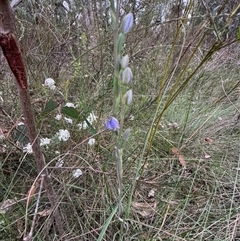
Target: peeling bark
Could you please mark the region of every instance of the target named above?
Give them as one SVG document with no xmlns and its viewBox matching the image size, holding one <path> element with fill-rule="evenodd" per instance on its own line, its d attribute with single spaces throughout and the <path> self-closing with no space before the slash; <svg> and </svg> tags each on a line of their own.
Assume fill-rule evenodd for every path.
<svg viewBox="0 0 240 241">
<path fill-rule="evenodd" d="M 10 32 L 11 33 L 4 34 L 0 33 L 0 44 L 2 48 L 3 52 L 12 71 L 20 88 L 25 89 L 28 87 L 26 74 L 21 54 L 17 45 L 17 41 L 14 34 Z"/>
</svg>

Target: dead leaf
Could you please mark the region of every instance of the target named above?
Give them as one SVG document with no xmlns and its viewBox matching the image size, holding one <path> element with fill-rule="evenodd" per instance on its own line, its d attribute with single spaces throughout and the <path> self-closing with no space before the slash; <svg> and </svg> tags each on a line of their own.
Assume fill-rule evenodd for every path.
<svg viewBox="0 0 240 241">
<path fill-rule="evenodd" d="M 205 140 L 207 142 L 210 144 L 213 144 L 214 141 L 212 141 L 214 140 L 208 137 L 206 137 Z"/>
<path fill-rule="evenodd" d="M 150 203 L 144 202 L 132 202 L 132 207 L 136 213 L 140 214 L 143 218 L 148 218 L 154 216 L 156 214 L 157 202 Z"/>
<path fill-rule="evenodd" d="M 52 209 L 46 209 L 40 212 L 38 212 L 38 215 L 42 216 L 40 217 L 45 217 L 50 215 L 52 213 Z"/>
<path fill-rule="evenodd" d="M 181 154 L 180 155 L 180 151 L 176 148 L 174 147 L 172 148 L 171 149 L 172 153 L 177 157 L 179 162 L 182 167 L 186 168 L 186 164 L 184 156 Z"/>
<path fill-rule="evenodd" d="M 179 154 L 179 150 L 177 148 L 173 147 L 172 149 L 171 147 L 171 150 L 173 154 L 178 156 Z"/>
<path fill-rule="evenodd" d="M 178 157 L 179 162 L 182 167 L 186 168 L 186 163 L 184 158 L 183 155 L 179 154 Z"/>
<path fill-rule="evenodd" d="M 28 206 L 31 199 L 34 195 L 36 191 L 36 189 L 37 189 L 39 185 L 39 181 L 34 182 L 33 184 L 28 191 L 26 196 L 27 200 L 27 206 Z"/>
</svg>

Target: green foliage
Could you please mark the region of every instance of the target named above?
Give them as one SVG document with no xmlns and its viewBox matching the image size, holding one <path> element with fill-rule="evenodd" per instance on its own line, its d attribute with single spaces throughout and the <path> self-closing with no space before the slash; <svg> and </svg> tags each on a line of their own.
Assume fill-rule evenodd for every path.
<svg viewBox="0 0 240 241">
<path fill-rule="evenodd" d="M 44 110 L 41 112 L 41 116 L 44 116 L 48 114 L 54 110 L 58 107 L 58 103 L 52 99 L 48 99 L 50 100 L 46 103 Z"/>
<path fill-rule="evenodd" d="M 64 108 L 63 106 L 61 110 L 62 114 L 63 114 L 70 117 L 75 119 L 79 119 L 79 117 L 80 113 L 74 108 L 72 107 L 64 106 Z"/>
</svg>

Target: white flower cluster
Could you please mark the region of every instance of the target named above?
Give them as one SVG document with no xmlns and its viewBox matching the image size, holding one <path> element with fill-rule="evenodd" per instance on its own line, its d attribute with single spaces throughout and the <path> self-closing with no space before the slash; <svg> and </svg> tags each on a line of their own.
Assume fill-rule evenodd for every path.
<svg viewBox="0 0 240 241">
<path fill-rule="evenodd" d="M 87 118 L 87 120 L 92 126 L 93 122 L 95 122 L 97 119 L 97 115 L 96 117 L 92 111 Z M 84 121 L 76 126 L 80 127 L 78 128 L 81 129 L 87 129 L 88 126 L 86 121 Z"/>
<path fill-rule="evenodd" d="M 29 142 L 27 145 L 23 147 L 23 151 L 24 153 L 26 152 L 28 154 L 32 154 L 33 152 L 32 146 Z M 52 139 L 46 138 L 41 138 L 40 141 L 40 146 L 46 146 L 50 144 L 51 140 Z"/>
<path fill-rule="evenodd" d="M 95 144 L 96 140 L 94 138 L 90 138 L 88 142 L 89 145 L 91 146 Z"/>
<path fill-rule="evenodd" d="M 60 141 L 66 141 L 70 138 L 70 134 L 68 130 L 67 129 L 63 130 L 65 129 L 60 129 L 58 133 L 57 131 L 57 136 Z"/>
<path fill-rule="evenodd" d="M 50 90 L 54 90 L 56 88 L 55 83 L 55 81 L 51 78 L 47 78 L 44 83 L 44 85 L 48 87 Z"/>
<path fill-rule="evenodd" d="M 40 146 L 46 146 L 50 144 L 51 140 L 52 139 L 46 138 L 41 138 L 40 141 Z"/>
</svg>

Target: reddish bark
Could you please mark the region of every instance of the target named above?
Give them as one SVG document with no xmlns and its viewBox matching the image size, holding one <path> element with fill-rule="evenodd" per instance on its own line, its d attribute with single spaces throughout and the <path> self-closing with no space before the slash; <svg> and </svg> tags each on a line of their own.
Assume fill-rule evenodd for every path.
<svg viewBox="0 0 240 241">
<path fill-rule="evenodd" d="M 11 33 L 4 34 L 0 34 L 0 46 L 2 47 L 3 53 L 4 54 L 13 73 L 20 88 L 25 89 L 28 87 L 26 74 L 22 58 L 21 53 L 18 46 L 17 41 L 14 34 L 10 32 Z"/>
</svg>

